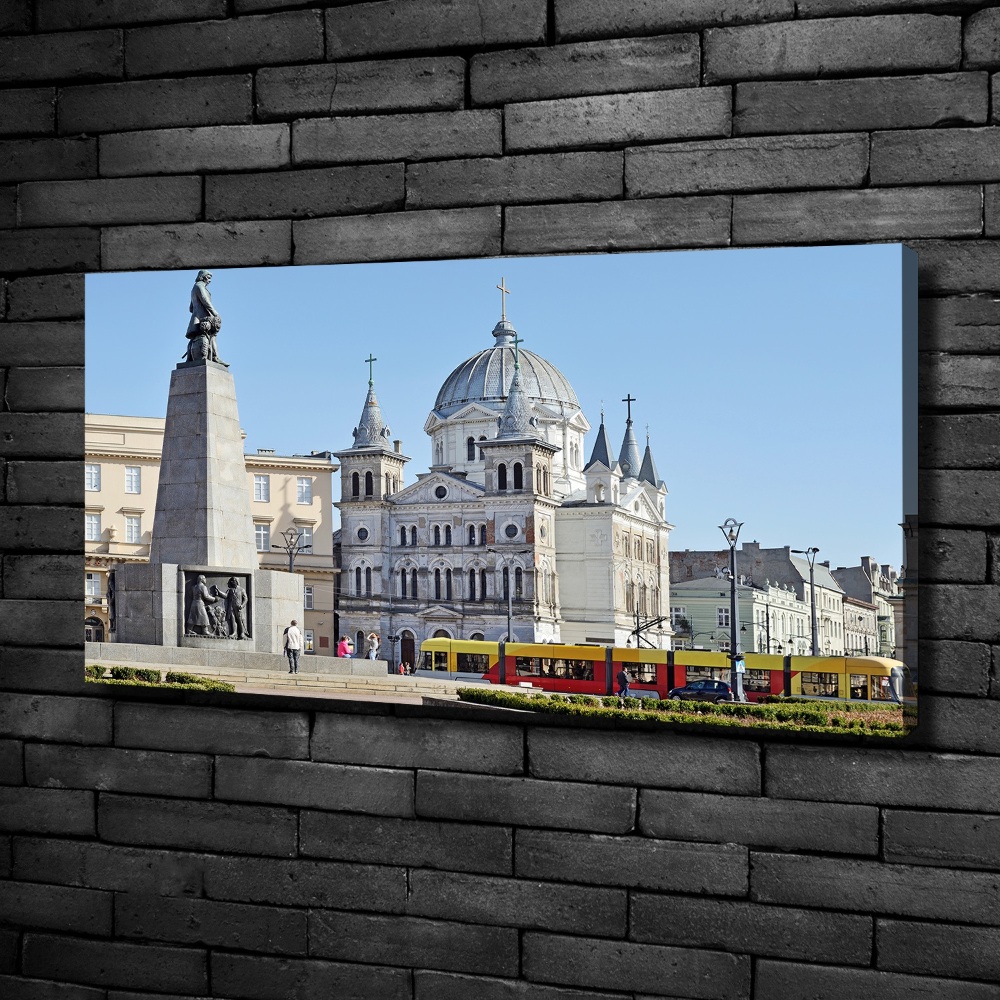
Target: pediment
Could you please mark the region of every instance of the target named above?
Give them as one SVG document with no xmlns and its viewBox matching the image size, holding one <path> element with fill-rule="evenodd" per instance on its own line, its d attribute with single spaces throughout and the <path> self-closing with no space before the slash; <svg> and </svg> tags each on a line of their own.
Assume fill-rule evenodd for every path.
<svg viewBox="0 0 1000 1000">
<path fill-rule="evenodd" d="M 641 486 L 636 486 L 623 494 L 620 506 L 629 513 L 649 521 L 660 523 L 663 519 L 659 512 L 658 508 L 650 499 L 645 487 Z M 635 505 L 638 501 L 640 510 L 635 511 Z"/>
<path fill-rule="evenodd" d="M 449 608 L 439 605 L 432 605 L 426 609 L 417 613 L 416 617 L 422 619 L 428 619 L 438 621 L 460 622 L 464 620 L 463 615 Z"/>
<path fill-rule="evenodd" d="M 417 481 L 392 496 L 391 500 L 394 506 L 406 506 L 432 504 L 449 504 L 480 501 L 485 491 L 484 486 L 457 476 L 435 471 L 418 475 Z M 444 499 L 434 496 L 438 486 L 446 486 L 448 494 Z"/>
</svg>

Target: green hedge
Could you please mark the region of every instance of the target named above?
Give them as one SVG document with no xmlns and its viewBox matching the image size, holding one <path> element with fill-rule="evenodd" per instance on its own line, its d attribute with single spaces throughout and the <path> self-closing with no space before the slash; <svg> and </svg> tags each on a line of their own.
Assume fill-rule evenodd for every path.
<svg viewBox="0 0 1000 1000">
<path fill-rule="evenodd" d="M 168 672 L 162 681 L 159 669 L 139 668 L 123 666 L 114 666 L 108 669 L 108 676 L 105 676 L 105 666 L 98 664 L 90 664 L 85 667 L 85 678 L 87 682 L 99 683 L 118 686 L 124 686 L 225 692 L 230 694 L 236 690 L 234 684 L 183 672 Z"/>
</svg>

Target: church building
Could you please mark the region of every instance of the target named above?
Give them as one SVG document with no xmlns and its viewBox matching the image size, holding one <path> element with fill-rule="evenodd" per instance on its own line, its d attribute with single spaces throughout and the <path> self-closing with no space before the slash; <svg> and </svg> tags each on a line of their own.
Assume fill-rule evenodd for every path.
<svg viewBox="0 0 1000 1000">
<path fill-rule="evenodd" d="M 616 456 L 602 417 L 589 459 L 585 459 L 585 436 L 591 427 L 568 380 L 551 362 L 524 348 L 505 312 L 505 289 L 501 280 L 503 315 L 492 331 L 494 343 L 461 363 L 445 379 L 423 428 L 431 438 L 433 465 L 407 485 L 401 442 L 392 438 L 371 378 L 352 446 L 335 454 L 341 465 L 339 627 L 355 641 L 356 655 L 363 655 L 364 637 L 374 630 L 381 638 L 380 657 L 413 663 L 423 640 L 434 637 L 496 641 L 509 634 L 515 641 L 626 644 L 637 620 L 668 619 L 643 634 L 653 645 L 670 648 L 668 524 L 665 515 L 666 486 L 658 477 L 648 442 L 642 459 L 632 426 L 630 394 L 623 445 Z"/>
</svg>

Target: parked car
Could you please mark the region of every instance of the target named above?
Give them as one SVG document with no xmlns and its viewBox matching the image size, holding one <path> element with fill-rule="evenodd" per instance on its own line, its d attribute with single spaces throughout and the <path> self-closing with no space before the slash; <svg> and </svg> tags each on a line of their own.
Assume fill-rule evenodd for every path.
<svg viewBox="0 0 1000 1000">
<path fill-rule="evenodd" d="M 684 686 L 671 689 L 668 694 L 668 698 L 672 700 L 694 700 L 715 702 L 716 703 L 733 701 L 732 689 L 727 682 L 712 680 L 697 680 L 689 683 Z"/>
</svg>

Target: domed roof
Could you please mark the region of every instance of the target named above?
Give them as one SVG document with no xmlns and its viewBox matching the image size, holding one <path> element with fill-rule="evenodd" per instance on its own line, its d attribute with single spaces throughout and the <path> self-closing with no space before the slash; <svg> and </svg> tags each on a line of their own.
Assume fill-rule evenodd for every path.
<svg viewBox="0 0 1000 1000">
<path fill-rule="evenodd" d="M 440 416 L 448 416 L 471 402 L 494 404 L 496 409 L 502 409 L 514 375 L 515 357 L 514 339 L 517 334 L 509 320 L 502 319 L 493 330 L 495 345 L 474 355 L 455 368 L 445 380 L 437 396 L 434 408 Z M 529 400 L 550 404 L 565 404 L 578 409 L 579 403 L 573 388 L 563 374 L 551 363 L 530 351 L 519 349 L 518 354 L 521 384 Z"/>
</svg>

